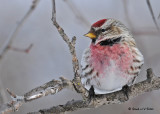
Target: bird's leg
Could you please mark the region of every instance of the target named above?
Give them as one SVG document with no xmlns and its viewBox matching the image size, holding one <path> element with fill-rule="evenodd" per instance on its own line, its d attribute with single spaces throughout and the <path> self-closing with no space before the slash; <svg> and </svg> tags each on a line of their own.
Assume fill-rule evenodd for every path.
<svg viewBox="0 0 160 114">
<path fill-rule="evenodd" d="M 122 90 L 124 94 L 127 98 L 127 101 L 129 99 L 128 95 L 129 91 L 130 93 L 131 91 L 128 85 L 124 85 L 122 88 Z"/>
<path fill-rule="evenodd" d="M 90 100 L 95 97 L 95 94 L 93 84 L 89 90 L 89 100 Z"/>
</svg>

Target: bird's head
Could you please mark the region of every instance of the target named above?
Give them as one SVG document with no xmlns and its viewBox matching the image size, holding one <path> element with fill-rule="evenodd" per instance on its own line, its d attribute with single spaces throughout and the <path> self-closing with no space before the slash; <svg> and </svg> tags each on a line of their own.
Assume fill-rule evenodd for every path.
<svg viewBox="0 0 160 114">
<path fill-rule="evenodd" d="M 122 41 L 125 36 L 129 36 L 130 34 L 128 30 L 120 21 L 114 19 L 110 19 L 111 18 L 107 19 L 103 19 L 98 21 L 93 24 L 92 25 L 90 31 L 86 34 L 85 35 L 85 36 L 90 38 L 92 39 L 92 43 L 96 45 L 98 44 L 103 45 L 113 45 L 114 43 L 118 43 Z"/>
</svg>

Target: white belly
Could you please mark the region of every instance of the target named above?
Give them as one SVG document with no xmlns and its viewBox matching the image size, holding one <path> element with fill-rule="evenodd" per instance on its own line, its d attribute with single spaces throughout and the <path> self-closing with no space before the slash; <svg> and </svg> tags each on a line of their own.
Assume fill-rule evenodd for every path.
<svg viewBox="0 0 160 114">
<path fill-rule="evenodd" d="M 104 73 L 99 75 L 100 76 L 93 76 L 95 75 L 97 71 L 95 71 L 90 75 L 92 76 L 86 77 L 82 77 L 82 81 L 81 79 L 83 85 L 84 85 L 87 90 L 89 90 L 92 85 L 93 85 L 95 93 L 98 94 L 104 94 L 109 93 L 120 90 L 125 85 L 129 83 L 133 78 L 134 77 L 129 76 L 120 70 L 114 62 L 114 61 L 111 60 L 110 62 L 110 66 L 106 68 Z M 85 72 L 86 71 L 82 72 L 85 73 Z M 89 84 L 88 82 L 89 79 Z"/>
</svg>

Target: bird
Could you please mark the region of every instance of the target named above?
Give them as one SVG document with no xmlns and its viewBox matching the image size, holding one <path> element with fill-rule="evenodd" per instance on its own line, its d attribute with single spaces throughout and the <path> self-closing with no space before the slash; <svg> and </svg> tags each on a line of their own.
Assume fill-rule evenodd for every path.
<svg viewBox="0 0 160 114">
<path fill-rule="evenodd" d="M 95 94 L 105 94 L 110 93 L 121 90 L 123 87 L 127 85 L 128 87 L 134 83 L 136 78 L 139 74 L 144 63 L 144 59 L 142 54 L 139 50 L 136 44 L 135 40 L 133 36 L 127 27 L 118 20 L 110 18 L 106 18 L 108 19 L 102 19 L 98 21 L 91 25 L 91 27 L 88 33 L 83 36 L 90 37 L 91 41 L 89 47 L 84 50 L 81 61 L 81 80 L 82 84 L 88 91 L 93 89 Z"/>
</svg>

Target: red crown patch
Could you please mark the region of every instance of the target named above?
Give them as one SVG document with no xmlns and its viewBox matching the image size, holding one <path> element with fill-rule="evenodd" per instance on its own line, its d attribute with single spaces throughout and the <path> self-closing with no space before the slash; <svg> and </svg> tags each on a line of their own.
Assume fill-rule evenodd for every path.
<svg viewBox="0 0 160 114">
<path fill-rule="evenodd" d="M 100 27 L 105 23 L 107 19 L 104 19 L 100 20 L 96 22 L 91 26 L 93 27 Z"/>
</svg>

